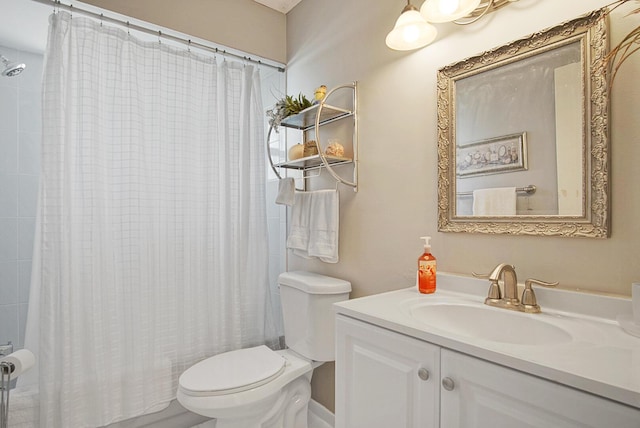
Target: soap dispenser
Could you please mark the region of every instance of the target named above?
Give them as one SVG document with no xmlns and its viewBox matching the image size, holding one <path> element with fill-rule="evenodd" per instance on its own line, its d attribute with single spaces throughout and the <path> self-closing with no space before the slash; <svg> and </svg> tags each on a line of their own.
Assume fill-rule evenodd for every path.
<svg viewBox="0 0 640 428">
<path fill-rule="evenodd" d="M 430 237 L 421 237 L 420 239 L 425 239 L 424 252 L 418 259 L 418 288 L 420 293 L 429 294 L 436 292 L 436 258 L 431 254 Z"/>
</svg>

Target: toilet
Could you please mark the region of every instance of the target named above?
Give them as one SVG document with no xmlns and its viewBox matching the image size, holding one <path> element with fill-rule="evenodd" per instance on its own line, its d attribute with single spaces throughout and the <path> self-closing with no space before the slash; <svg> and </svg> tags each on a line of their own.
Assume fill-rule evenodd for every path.
<svg viewBox="0 0 640 428">
<path fill-rule="evenodd" d="M 334 325 L 333 304 L 348 299 L 352 285 L 347 281 L 304 271 L 283 272 L 279 277 L 280 292 L 287 350 L 274 351 L 265 346 L 259 346 L 222 353 L 199 362 L 188 369 L 180 376 L 177 397 L 181 405 L 192 412 L 216 419 L 216 428 L 307 428 L 307 409 L 311 394 L 310 383 L 313 370 L 324 362 L 335 360 Z"/>
</svg>

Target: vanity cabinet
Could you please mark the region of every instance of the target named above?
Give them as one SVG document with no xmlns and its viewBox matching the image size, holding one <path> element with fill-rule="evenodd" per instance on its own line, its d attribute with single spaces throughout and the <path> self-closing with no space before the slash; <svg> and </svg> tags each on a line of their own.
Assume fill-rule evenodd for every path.
<svg viewBox="0 0 640 428">
<path fill-rule="evenodd" d="M 336 358 L 336 415 L 335 428 L 398 428 L 439 427 L 439 396 L 440 348 L 431 344 L 345 317 L 338 316 L 336 326 L 337 339 Z"/>
<path fill-rule="evenodd" d="M 509 368 L 441 347 L 349 317 L 338 315 L 336 325 L 336 428 L 511 428 L 515 427 L 556 428 L 640 428 L 640 410 Z"/>
</svg>

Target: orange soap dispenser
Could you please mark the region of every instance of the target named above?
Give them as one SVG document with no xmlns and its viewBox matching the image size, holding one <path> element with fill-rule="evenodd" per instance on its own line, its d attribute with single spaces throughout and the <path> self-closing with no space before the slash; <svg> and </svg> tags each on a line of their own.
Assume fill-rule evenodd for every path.
<svg viewBox="0 0 640 428">
<path fill-rule="evenodd" d="M 420 239 L 425 239 L 424 252 L 418 259 L 418 288 L 420 293 L 429 294 L 436 292 L 436 258 L 431 254 L 430 237 L 421 237 Z"/>
</svg>

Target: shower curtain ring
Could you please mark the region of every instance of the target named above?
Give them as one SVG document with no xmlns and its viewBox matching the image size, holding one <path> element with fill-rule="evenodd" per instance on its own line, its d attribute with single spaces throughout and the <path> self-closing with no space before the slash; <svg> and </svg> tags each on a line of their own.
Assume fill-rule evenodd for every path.
<svg viewBox="0 0 640 428">
<path fill-rule="evenodd" d="M 161 42 L 162 34 L 161 30 L 158 30 L 158 40 L 159 44 L 163 43 Z"/>
</svg>

